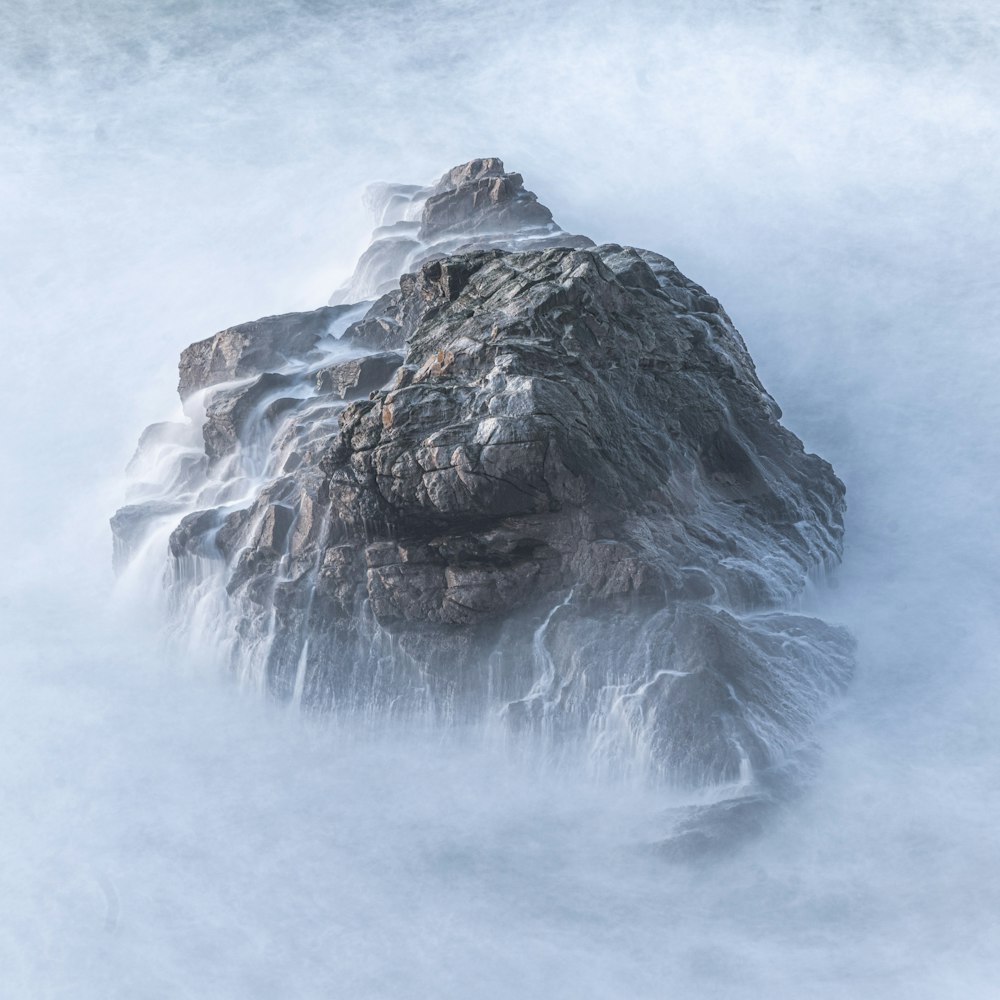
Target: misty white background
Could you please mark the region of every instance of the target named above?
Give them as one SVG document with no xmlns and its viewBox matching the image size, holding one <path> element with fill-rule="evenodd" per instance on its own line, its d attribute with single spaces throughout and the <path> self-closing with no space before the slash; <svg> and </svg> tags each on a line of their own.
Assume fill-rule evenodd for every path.
<svg viewBox="0 0 1000 1000">
<path fill-rule="evenodd" d="M 16 998 L 206 997 L 993 998 L 1000 975 L 1000 748 L 998 476 L 1000 472 L 999 16 L 990 2 L 541 3 L 78 2 L 2 0 L 0 4 L 0 417 L 3 421 L 0 508 L 0 995 Z M 370 732 L 310 723 L 249 698 L 199 665 L 164 658 L 152 622 L 114 612 L 107 520 L 121 498 L 121 472 L 142 426 L 175 411 L 176 357 L 186 344 L 241 320 L 323 304 L 368 240 L 359 194 L 371 179 L 429 182 L 455 162 L 500 154 L 570 231 L 665 252 L 726 305 L 793 430 L 833 464 L 849 488 L 848 546 L 838 585 L 816 607 L 860 639 L 858 680 L 821 735 L 826 754 L 818 784 L 759 840 L 708 866 L 667 866 L 637 848 L 655 835 L 663 798 L 649 789 L 601 785 L 580 773 L 513 758 L 472 733 Z"/>
</svg>

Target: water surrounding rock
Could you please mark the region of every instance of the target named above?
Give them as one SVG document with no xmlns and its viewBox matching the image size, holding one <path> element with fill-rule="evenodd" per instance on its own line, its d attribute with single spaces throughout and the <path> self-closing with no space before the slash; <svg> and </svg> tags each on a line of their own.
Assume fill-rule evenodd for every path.
<svg viewBox="0 0 1000 1000">
<path fill-rule="evenodd" d="M 676 843 L 711 844 L 718 815 L 744 816 L 810 759 L 813 724 L 851 677 L 851 641 L 843 631 L 795 611 L 806 589 L 841 558 L 845 490 L 826 461 L 805 452 L 756 376 L 747 348 L 720 304 L 660 254 L 568 235 L 498 159 L 456 166 L 431 188 L 378 184 L 369 196 L 380 228 L 336 306 L 238 325 L 184 351 L 179 388 L 191 421 L 150 428 L 132 465 L 136 495 L 114 518 L 117 561 L 127 572 L 165 575 L 174 618 L 203 643 L 214 639 L 244 677 L 282 697 L 315 707 L 371 711 L 430 711 L 442 717 L 500 714 L 510 727 L 538 732 L 561 747 L 577 747 L 609 769 L 653 773 L 677 786 L 717 790 L 724 807 L 695 829 L 682 823 Z"/>
</svg>

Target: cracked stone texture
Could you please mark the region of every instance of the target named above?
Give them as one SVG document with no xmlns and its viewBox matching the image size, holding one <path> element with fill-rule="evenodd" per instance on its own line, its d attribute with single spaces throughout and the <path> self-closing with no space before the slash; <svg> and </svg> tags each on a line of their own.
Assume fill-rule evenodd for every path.
<svg viewBox="0 0 1000 1000">
<path fill-rule="evenodd" d="M 844 489 L 826 462 L 810 454 L 778 423 L 779 411 L 758 381 L 745 347 L 720 305 L 658 254 L 610 245 L 588 250 L 556 249 L 513 254 L 491 249 L 424 265 L 382 309 L 411 316 L 394 327 L 406 359 L 390 386 L 346 408 L 334 446 L 322 458 L 323 492 L 344 534 L 364 537 L 353 565 L 341 565 L 338 575 L 363 580 L 376 618 L 399 628 L 428 624 L 474 628 L 565 588 L 583 598 L 699 599 L 715 593 L 736 609 L 777 606 L 788 593 L 798 592 L 811 567 L 839 555 Z M 767 573 L 752 567 L 767 554 Z"/>
<path fill-rule="evenodd" d="M 180 360 L 180 396 L 205 393 L 204 455 L 187 463 L 163 496 L 124 508 L 113 521 L 119 562 L 127 558 L 148 522 L 178 513 L 169 553 L 205 594 L 209 563 L 227 597 L 238 656 L 258 655 L 271 691 L 322 706 L 361 700 L 387 706 L 422 697 L 506 701 L 512 724 L 598 727 L 616 711 L 657 764 L 687 781 L 732 780 L 746 767 L 773 770 L 808 744 L 812 722 L 851 675 L 851 641 L 844 631 L 792 612 L 809 579 L 840 561 L 845 489 L 830 467 L 780 424 L 780 409 L 760 384 L 744 342 L 718 301 L 657 253 L 567 235 L 499 159 L 487 158 L 456 167 L 432 187 L 381 185 L 383 226 L 353 280 L 377 291 L 367 308 L 341 305 L 239 325 L 189 347 Z M 230 474 L 240 490 L 239 457 L 263 442 L 270 455 L 251 498 L 235 504 L 212 478 Z M 336 323 L 345 324 L 337 344 L 355 357 L 324 358 L 321 348 Z M 416 264 L 386 285 L 385 276 L 404 259 Z M 160 425 L 146 436 L 152 448 L 174 425 Z"/>
</svg>

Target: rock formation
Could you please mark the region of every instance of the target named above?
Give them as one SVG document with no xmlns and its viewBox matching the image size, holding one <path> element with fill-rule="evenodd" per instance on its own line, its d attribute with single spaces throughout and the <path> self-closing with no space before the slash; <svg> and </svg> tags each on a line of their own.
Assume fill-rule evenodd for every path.
<svg viewBox="0 0 1000 1000">
<path fill-rule="evenodd" d="M 516 175 L 493 157 L 455 167 L 431 188 L 378 184 L 369 196 L 380 228 L 335 305 L 235 326 L 188 348 L 181 357 L 179 389 L 191 420 L 149 429 L 133 464 L 136 500 L 113 518 L 118 565 L 167 565 L 174 615 L 186 623 L 209 620 L 236 667 L 278 696 L 318 707 L 466 714 L 499 711 L 509 723 L 582 748 L 614 768 L 643 767 L 681 786 L 730 785 L 748 801 L 808 759 L 813 723 L 851 675 L 851 642 L 843 631 L 794 611 L 807 583 L 840 560 L 845 490 L 828 465 L 779 424 L 780 410 L 759 382 L 745 344 L 720 304 L 661 255 L 566 234 Z"/>
</svg>

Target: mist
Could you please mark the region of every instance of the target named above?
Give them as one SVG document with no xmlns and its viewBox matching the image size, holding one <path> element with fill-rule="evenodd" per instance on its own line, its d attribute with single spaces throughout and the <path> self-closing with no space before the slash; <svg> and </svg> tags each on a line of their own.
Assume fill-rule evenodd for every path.
<svg viewBox="0 0 1000 1000">
<path fill-rule="evenodd" d="M 1000 458 L 998 127 L 1000 16 L 987 2 L 529 3 L 169 3 L 6 2 L 0 25 L 0 302 L 5 360 L 0 618 L 5 697 L 0 705 L 0 966 L 9 997 L 876 997 L 993 997 L 1000 968 L 1000 872 L 997 868 L 1000 544 L 995 512 Z M 513 751 L 497 733 L 302 717 L 241 690 L 207 660 L 171 656 L 154 614 L 115 596 L 108 518 L 123 497 L 122 473 L 143 425 L 176 414 L 176 356 L 185 345 L 244 319 L 321 305 L 349 273 L 370 232 L 360 193 L 370 180 L 430 181 L 453 164 L 481 155 L 501 155 L 569 231 L 662 252 L 725 304 L 790 427 L 848 484 L 847 549 L 834 586 L 810 597 L 817 611 L 858 638 L 858 677 L 821 734 L 822 768 L 809 792 L 781 810 L 763 835 L 710 862 L 670 866 L 645 849 L 670 798 L 653 787 L 598 778 L 580 763 Z"/>
</svg>

